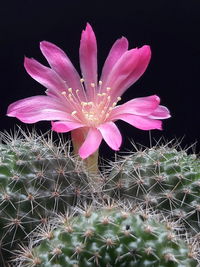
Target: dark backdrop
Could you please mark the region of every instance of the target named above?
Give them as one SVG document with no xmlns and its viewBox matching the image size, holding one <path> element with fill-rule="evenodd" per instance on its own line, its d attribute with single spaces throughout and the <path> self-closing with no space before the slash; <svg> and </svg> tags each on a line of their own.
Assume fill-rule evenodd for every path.
<svg viewBox="0 0 200 267">
<path fill-rule="evenodd" d="M 0 9 L 0 56 L 1 60 L 0 69 L 1 84 L 0 97 L 0 110 L 1 130 L 13 129 L 14 124 L 23 125 L 15 119 L 6 117 L 6 111 L 8 104 L 22 98 L 44 93 L 44 88 L 27 75 L 23 66 L 23 56 L 33 57 L 46 64 L 39 50 L 39 42 L 43 40 L 51 41 L 65 50 L 77 68 L 79 68 L 78 59 L 78 53 L 80 34 L 87 21 L 91 23 L 95 31 L 98 43 L 99 69 L 100 69 L 113 42 L 122 35 L 127 37 L 130 43 L 130 47 L 141 46 L 148 43 L 152 50 L 152 60 L 147 70 L 140 80 L 130 88 L 124 96 L 123 101 L 136 97 L 156 94 L 160 96 L 163 104 L 169 108 L 172 115 L 171 119 L 164 121 L 164 131 L 151 131 L 153 138 L 158 139 L 162 136 L 169 140 L 173 138 L 180 138 L 184 137 L 183 146 L 190 145 L 199 139 L 200 127 L 199 119 L 200 62 L 200 0 L 155 0 L 121 1 L 51 0 L 22 0 L 14 1 L 2 1 Z M 144 145 L 149 145 L 149 132 L 139 130 L 122 122 L 117 123 L 123 135 L 122 151 L 130 147 L 129 138 Z M 35 127 L 44 131 L 50 128 L 50 122 L 39 122 Z M 111 151 L 104 143 L 100 149 L 104 156 L 110 155 Z M 197 151 L 200 147 L 198 143 Z"/>
</svg>

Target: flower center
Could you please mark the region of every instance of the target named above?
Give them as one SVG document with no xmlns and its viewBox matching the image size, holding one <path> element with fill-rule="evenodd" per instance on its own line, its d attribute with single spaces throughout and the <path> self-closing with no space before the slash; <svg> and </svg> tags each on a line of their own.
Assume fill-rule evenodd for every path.
<svg viewBox="0 0 200 267">
<path fill-rule="evenodd" d="M 79 95 L 79 90 L 75 90 L 75 92 L 72 88 L 68 88 L 68 92 L 64 91 L 61 93 L 65 98 L 70 105 L 71 107 L 71 115 L 80 122 L 85 124 L 90 127 L 95 127 L 99 125 L 107 120 L 112 110 L 117 104 L 117 102 L 121 100 L 121 97 L 117 97 L 116 101 L 113 102 L 112 97 L 112 91 L 111 87 L 107 87 L 101 93 L 102 89 L 101 91 L 102 82 L 100 80 L 98 88 L 95 88 L 95 84 L 91 82 L 91 87 L 94 89 L 93 94 L 92 101 L 87 101 L 88 97 L 87 96 L 85 90 L 85 88 L 83 88 L 84 98 L 86 101 L 82 101 L 81 97 Z M 81 83 L 83 83 L 83 79 L 81 79 Z"/>
</svg>

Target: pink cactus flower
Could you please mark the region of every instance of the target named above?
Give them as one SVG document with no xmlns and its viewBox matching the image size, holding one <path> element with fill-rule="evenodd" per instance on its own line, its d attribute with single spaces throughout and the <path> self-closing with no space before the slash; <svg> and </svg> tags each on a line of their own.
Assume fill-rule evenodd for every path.
<svg viewBox="0 0 200 267">
<path fill-rule="evenodd" d="M 40 49 L 47 60 L 51 68 L 44 66 L 34 59 L 26 58 L 24 63 L 26 70 L 31 77 L 47 88 L 45 95 L 34 96 L 20 100 L 10 105 L 8 109 L 7 115 L 11 117 L 16 117 L 24 123 L 33 123 L 44 120 L 52 121 L 52 129 L 57 132 L 68 132 L 79 128 L 84 130 L 87 134 L 79 150 L 79 154 L 83 159 L 88 157 L 98 149 L 102 139 L 114 150 L 119 150 L 122 140 L 121 134 L 115 123 L 118 120 L 122 120 L 142 130 L 162 129 L 162 124 L 161 119 L 165 119 L 170 117 L 169 111 L 165 106 L 161 106 L 159 97 L 155 95 L 133 99 L 123 104 L 118 105 L 122 95 L 131 85 L 137 81 L 147 68 L 151 55 L 150 47 L 146 45 L 140 48 L 128 50 L 128 43 L 127 39 L 123 37 L 115 42 L 111 49 L 103 67 L 102 73 L 99 82 L 97 74 L 97 47 L 95 35 L 91 27 L 88 23 L 86 28 L 82 33 L 80 44 L 80 65 L 82 74 L 81 78 L 78 73 L 65 53 L 55 45 L 46 41 L 40 42 Z"/>
</svg>

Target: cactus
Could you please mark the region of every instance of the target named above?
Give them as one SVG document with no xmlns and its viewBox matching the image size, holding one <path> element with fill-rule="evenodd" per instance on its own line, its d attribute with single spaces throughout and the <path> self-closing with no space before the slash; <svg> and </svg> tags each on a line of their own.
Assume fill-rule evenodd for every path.
<svg viewBox="0 0 200 267">
<path fill-rule="evenodd" d="M 190 267 L 197 266 L 197 262 L 194 258 L 195 253 L 190 246 L 178 237 L 176 227 L 165 219 L 155 214 L 133 211 L 117 206 L 112 205 L 98 209 L 94 206 L 83 210 L 77 214 L 59 216 L 49 227 L 40 229 L 35 235 L 36 241 L 32 241 L 28 247 L 22 247 L 16 253 L 17 257 L 14 261 L 18 266 L 31 267 L 31 266 L 44 267 L 71 267 L 92 267 L 96 266 L 105 267 L 119 267 L 132 266 L 143 267 L 147 266 L 172 267 Z M 34 242 L 39 242 L 38 247 Z"/>
<path fill-rule="evenodd" d="M 70 156 L 70 147 L 69 143 L 61 142 L 58 146 L 53 143 L 51 137 L 47 140 L 33 132 L 28 135 L 22 132 L 14 137 L 14 138 L 6 134 L 1 134 L 2 143 L 0 145 L 0 235 L 1 245 L 3 249 L 9 249 L 19 239 L 22 241 L 34 229 L 42 224 L 45 224 L 52 215 L 57 212 L 64 212 L 67 207 L 79 204 L 83 201 L 91 201 L 93 197 L 93 189 L 89 182 L 90 176 L 85 169 L 82 162 L 75 157 Z"/>
<path fill-rule="evenodd" d="M 200 192 L 200 173 L 199 160 L 193 155 L 189 155 L 184 151 L 178 151 L 174 148 L 164 146 L 138 151 L 122 158 L 119 162 L 112 162 L 112 167 L 108 177 L 103 174 L 95 178 L 86 170 L 82 161 L 70 153 L 70 143 L 61 141 L 55 145 L 51 136 L 42 136 L 32 132 L 28 134 L 20 130 L 14 137 L 1 133 L 0 138 L 0 246 L 1 253 L 0 266 L 6 266 L 7 259 L 20 242 L 24 249 L 27 244 L 27 239 L 35 229 L 47 229 L 51 220 L 58 217 L 58 213 L 64 213 L 70 207 L 92 202 L 104 203 L 108 199 L 101 196 L 108 195 L 121 201 L 129 199 L 132 207 L 141 203 L 145 208 L 153 207 L 164 212 L 178 222 L 185 223 L 189 230 L 199 231 L 199 224 L 200 200 L 198 196 Z M 95 213 L 88 222 L 92 221 L 96 224 L 99 216 L 108 212 L 119 225 L 124 222 L 118 218 L 120 213 L 103 209 Z M 142 259 L 142 266 L 151 266 L 154 256 L 145 254 L 140 243 L 139 248 L 139 254 Z M 88 254 L 84 252 L 80 259 L 88 266 L 94 266 L 93 258 L 101 263 L 101 259 L 93 257 L 87 264 Z M 115 266 L 124 266 L 119 247 L 113 255 L 120 258 L 119 264 L 117 257 Z M 178 249 L 175 254 L 178 261 L 169 260 L 173 266 L 179 266 L 179 260 L 182 264 L 182 258 L 178 258 Z M 83 217 L 77 216 L 72 219 L 81 225 L 85 226 Z M 112 228 L 112 224 L 109 224 L 110 232 L 119 236 L 118 230 Z M 133 221 L 139 221 L 139 215 L 134 215 Z M 98 179 L 99 184 L 95 183 L 94 188 L 93 178 Z M 72 257 L 68 262 L 79 262 Z M 163 262 L 160 252 L 156 252 L 159 258 Z M 30 253 L 36 253 L 37 249 L 31 249 Z M 47 259 L 45 260 L 44 266 L 48 266 Z M 38 266 L 33 264 L 20 266 Z M 129 258 L 128 253 L 123 260 Z M 37 256 L 29 259 L 37 260 Z M 155 242 L 154 250 L 158 248 Z M 107 257 L 107 250 L 103 249 Z M 189 257 L 185 263 L 190 262 Z M 147 261 L 142 257 L 148 257 Z M 169 266 L 167 265 L 158 265 L 154 266 Z"/>
<path fill-rule="evenodd" d="M 131 152 L 129 155 L 122 157 L 120 163 L 117 161 L 111 164 L 111 169 L 106 188 L 111 191 L 114 198 L 124 199 L 130 199 L 138 203 L 142 203 L 146 207 L 153 207 L 158 210 L 161 210 L 176 220 L 184 223 L 188 230 L 193 233 L 198 233 L 200 229 L 200 159 L 194 154 L 187 154 L 187 152 L 183 150 L 179 150 L 174 146 L 166 145 L 162 145 L 141 151 Z"/>
</svg>

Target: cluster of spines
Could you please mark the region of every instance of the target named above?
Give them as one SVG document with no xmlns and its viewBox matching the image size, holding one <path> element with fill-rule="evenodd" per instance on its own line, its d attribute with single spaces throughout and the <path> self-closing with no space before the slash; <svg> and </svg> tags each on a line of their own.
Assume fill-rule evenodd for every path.
<svg viewBox="0 0 200 267">
<path fill-rule="evenodd" d="M 2 134 L 0 148 L 0 215 L 1 219 L 0 224 L 0 236 L 2 251 L 7 250 L 16 242 L 21 241 L 36 228 L 47 224 L 51 216 L 52 218 L 56 212 L 64 212 L 69 206 L 73 206 L 85 202 L 91 202 L 95 193 L 93 188 L 89 182 L 91 178 L 82 161 L 76 157 L 70 155 L 69 142 L 61 143 L 58 146 L 52 142 L 51 136 L 45 138 L 34 133 L 27 135 L 22 132 L 24 136 L 18 136 L 12 137 Z"/>
<path fill-rule="evenodd" d="M 0 162 L 0 237 L 1 241 L 0 245 L 6 250 L 15 242 L 16 238 L 30 237 L 34 229 L 44 229 L 38 233 L 37 238 L 41 240 L 46 232 L 47 238 L 51 236 L 52 229 L 49 221 L 54 217 L 59 221 L 58 217 L 57 212 L 63 212 L 70 206 L 76 206 L 86 201 L 88 203 L 95 199 L 107 194 L 118 199 L 130 199 L 132 207 L 141 202 L 144 208 L 151 207 L 164 211 L 171 218 L 178 222 L 184 222 L 187 227 L 191 230 L 199 231 L 199 226 L 200 202 L 199 198 L 200 188 L 200 160 L 194 155 L 189 155 L 184 151 L 179 151 L 166 145 L 132 153 L 124 157 L 112 164 L 110 175 L 106 181 L 105 175 L 102 180 L 103 182 L 96 190 L 91 182 L 92 180 L 82 162 L 70 154 L 69 143 L 60 142 L 58 146 L 53 143 L 51 137 L 47 140 L 34 132 L 27 136 L 24 132 L 22 136 L 18 136 L 10 137 L 6 134 L 1 136 L 4 142 L 0 146 L 1 161 Z M 30 260 L 25 266 L 38 266 L 41 260 L 35 254 L 35 250 L 32 250 L 30 245 L 29 250 L 22 245 L 25 254 L 18 254 L 25 257 L 27 254 Z M 107 240 L 112 246 L 112 240 Z M 106 198 L 99 200 L 104 202 Z M 88 235 L 92 234 L 89 230 Z M 151 249 L 146 251 L 150 253 Z M 53 251 L 58 253 L 58 250 Z M 192 257 L 193 252 L 190 253 Z"/>
<path fill-rule="evenodd" d="M 174 147 L 166 146 L 159 146 L 141 151 L 132 152 L 128 156 L 124 156 L 120 161 L 112 164 L 106 188 L 114 198 L 124 199 L 130 199 L 136 203 L 141 203 L 146 207 L 154 207 L 157 209 L 167 213 L 170 217 L 185 223 L 189 230 L 199 232 L 200 226 L 200 222 L 199 218 L 200 214 L 200 200 L 199 196 L 200 188 L 200 161 L 195 154 L 188 155 L 185 151 L 179 151 Z"/>
<path fill-rule="evenodd" d="M 36 266 L 40 267 L 60 266 L 76 266 L 80 267 L 93 266 L 125 267 L 126 266 L 137 267 L 152 266 L 188 267 L 197 266 L 196 255 L 195 248 L 183 242 L 178 235 L 179 227 L 177 229 L 175 224 L 168 221 L 163 216 L 161 220 L 160 215 L 145 211 L 131 210 L 117 205 L 99 207 L 91 206 L 85 210 L 80 210 L 74 212 L 69 217 L 69 214 L 60 216 L 53 221 L 48 228 L 41 228 L 40 231 L 34 234 L 34 241 L 30 242 L 29 247 L 23 247 L 17 252 L 14 260 L 19 266 L 30 267 Z M 40 244 L 35 247 L 38 242 Z"/>
</svg>

